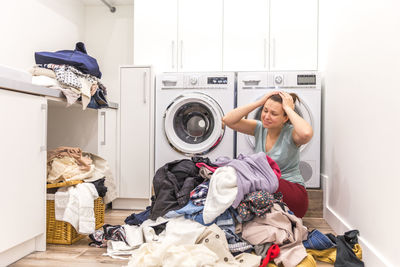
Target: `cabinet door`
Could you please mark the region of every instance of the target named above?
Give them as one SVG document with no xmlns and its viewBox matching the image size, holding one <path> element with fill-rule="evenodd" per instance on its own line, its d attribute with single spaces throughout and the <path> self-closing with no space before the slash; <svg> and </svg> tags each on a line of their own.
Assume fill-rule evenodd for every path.
<svg viewBox="0 0 400 267">
<path fill-rule="evenodd" d="M 149 198 L 150 194 L 150 169 L 151 155 L 150 150 L 151 134 L 150 129 L 151 125 L 150 82 L 150 68 L 121 68 L 121 101 L 120 105 L 121 127 L 121 168 L 119 188 L 119 197 L 124 198 Z"/>
<path fill-rule="evenodd" d="M 135 0 L 134 5 L 134 64 L 139 65 L 152 65 L 159 71 L 177 71 L 177 0 Z"/>
<path fill-rule="evenodd" d="M 237 71 L 266 70 L 269 68 L 269 20 L 268 16 L 269 12 L 269 0 L 230 0 L 224 2 L 224 26 L 223 71 Z"/>
<path fill-rule="evenodd" d="M 2 232 L 0 244 L 0 252 L 45 233 L 46 229 L 46 186 L 46 135 L 47 105 L 44 98 L 0 89 L 0 118 L 1 132 L 0 145 L 2 153 L 0 153 L 1 178 L 2 190 L 0 196 L 0 209 L 1 213 L 0 228 Z"/>
<path fill-rule="evenodd" d="M 98 113 L 98 152 L 99 156 L 103 157 L 107 161 L 109 165 L 115 181 L 118 181 L 119 172 L 117 163 L 118 161 L 117 157 L 118 153 L 117 127 L 117 110 L 113 109 L 101 109 Z M 117 186 L 118 189 L 118 183 Z"/>
<path fill-rule="evenodd" d="M 222 70 L 222 42 L 223 4 L 223 0 L 178 0 L 178 71 L 218 71 Z"/>
<path fill-rule="evenodd" d="M 318 12 L 318 0 L 270 0 L 270 34 L 271 38 L 270 53 L 271 53 L 270 66 L 270 70 L 313 70 L 317 69 L 317 34 Z"/>
</svg>

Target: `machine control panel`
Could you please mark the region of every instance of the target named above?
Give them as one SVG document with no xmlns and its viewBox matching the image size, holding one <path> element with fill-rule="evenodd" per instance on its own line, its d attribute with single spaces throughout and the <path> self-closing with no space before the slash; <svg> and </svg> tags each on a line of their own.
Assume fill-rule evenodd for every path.
<svg viewBox="0 0 400 267">
<path fill-rule="evenodd" d="M 297 75 L 297 85 L 316 85 L 316 76 L 315 74 L 312 74 L 308 75 Z"/>
<path fill-rule="evenodd" d="M 214 84 L 212 85 L 219 84 L 228 84 L 228 78 L 226 77 L 208 77 L 207 80 L 207 84 Z"/>
</svg>

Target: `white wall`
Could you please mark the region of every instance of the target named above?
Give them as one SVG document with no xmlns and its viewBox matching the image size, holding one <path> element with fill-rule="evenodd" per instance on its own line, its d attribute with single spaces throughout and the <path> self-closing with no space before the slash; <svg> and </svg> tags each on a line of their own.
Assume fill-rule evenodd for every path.
<svg viewBox="0 0 400 267">
<path fill-rule="evenodd" d="M 14 0 L 10 1 L 2 1 L 0 11 L 0 64 L 10 66 L 15 68 L 27 70 L 35 64 L 34 56 L 34 52 L 39 51 L 52 51 L 75 48 L 75 43 L 82 40 L 84 31 L 84 14 L 85 10 L 83 4 L 77 0 Z"/>
<path fill-rule="evenodd" d="M 399 224 L 400 182 L 399 166 L 400 94 L 400 2 L 396 0 L 373 1 L 357 0 L 320 0 L 320 38 L 319 65 L 324 77 L 323 102 L 323 124 L 322 169 L 326 190 L 326 209 L 325 217 L 337 233 L 350 229 L 359 229 L 361 236 L 360 240 L 363 247 L 366 266 L 398 266 L 398 240 L 400 240 Z"/>
<path fill-rule="evenodd" d="M 126 5 L 116 6 L 116 12 L 112 13 L 103 5 L 98 6 L 87 6 L 85 14 L 85 43 L 89 54 L 96 58 L 101 67 L 102 77 L 102 81 L 107 88 L 109 101 L 111 101 L 119 103 L 120 98 L 119 93 L 119 66 L 124 65 L 133 64 L 133 5 Z"/>
</svg>

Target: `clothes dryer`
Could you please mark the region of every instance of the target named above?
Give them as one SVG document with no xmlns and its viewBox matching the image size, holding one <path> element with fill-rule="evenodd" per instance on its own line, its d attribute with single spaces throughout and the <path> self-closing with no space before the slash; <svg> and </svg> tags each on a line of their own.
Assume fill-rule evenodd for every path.
<svg viewBox="0 0 400 267">
<path fill-rule="evenodd" d="M 265 95 L 267 92 L 276 90 L 295 93 L 300 97 L 300 102 L 296 102 L 295 111 L 307 121 L 313 128 L 314 134 L 310 142 L 300 147 L 300 171 L 304 179 L 306 187 L 311 188 L 316 188 L 320 187 L 320 129 L 321 107 L 321 86 L 320 77 L 318 73 L 314 71 L 289 71 L 287 72 L 239 72 L 237 75 L 237 106 L 241 106 L 255 101 Z M 255 140 L 253 136 L 237 133 L 236 154 L 245 154 L 254 153 Z M 262 109 L 261 107 L 248 114 L 248 119 L 260 119 Z"/>
<path fill-rule="evenodd" d="M 222 119 L 225 114 L 234 108 L 235 88 L 235 73 L 231 72 L 205 72 L 201 73 L 163 73 L 156 76 L 155 129 L 155 171 L 166 163 L 174 160 L 186 158 L 190 159 L 193 156 L 200 156 L 207 157 L 213 160 L 220 156 L 227 156 L 233 159 L 234 151 L 234 146 L 233 131 L 227 127 L 223 126 Z"/>
</svg>

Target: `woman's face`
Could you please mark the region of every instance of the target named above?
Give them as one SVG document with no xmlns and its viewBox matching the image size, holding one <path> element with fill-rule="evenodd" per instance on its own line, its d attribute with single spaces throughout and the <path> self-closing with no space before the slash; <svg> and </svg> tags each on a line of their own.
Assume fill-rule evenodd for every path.
<svg viewBox="0 0 400 267">
<path fill-rule="evenodd" d="M 286 121 L 288 120 L 287 115 L 286 116 L 282 107 L 282 104 L 273 100 L 269 99 L 268 99 L 264 105 L 261 115 L 261 121 L 263 125 L 264 128 L 281 128 Z"/>
</svg>

